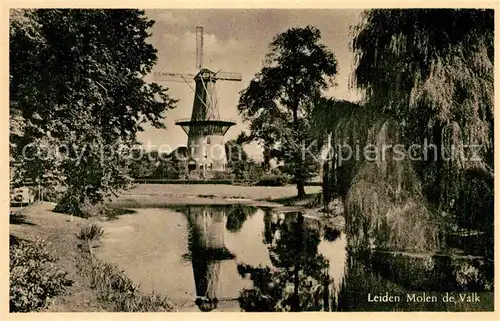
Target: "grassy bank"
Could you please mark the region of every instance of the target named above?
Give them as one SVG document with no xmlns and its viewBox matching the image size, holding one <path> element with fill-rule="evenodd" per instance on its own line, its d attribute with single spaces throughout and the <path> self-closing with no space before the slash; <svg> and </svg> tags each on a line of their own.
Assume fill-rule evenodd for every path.
<svg viewBox="0 0 500 321">
<path fill-rule="evenodd" d="M 72 281 L 72 285 L 65 290 L 64 294 L 58 295 L 52 298 L 49 305 L 41 310 L 48 312 L 76 312 L 105 311 L 99 303 L 95 294 L 77 268 L 78 252 L 78 241 L 75 235 L 86 220 L 79 218 L 51 212 L 54 204 L 49 203 L 37 204 L 21 209 L 17 208 L 13 208 L 18 214 L 10 217 L 10 237 L 11 245 L 26 240 L 33 240 L 40 239 L 45 241 L 46 245 L 46 249 L 50 254 L 58 259 L 55 263 L 58 269 L 67 273 L 67 278 Z"/>
<path fill-rule="evenodd" d="M 126 192 L 114 199 L 111 205 L 121 207 L 161 207 L 167 204 L 225 204 L 244 203 L 259 206 L 271 206 L 292 205 L 295 203 L 297 191 L 295 186 L 290 185 L 281 187 L 245 186 L 221 185 L 208 184 L 188 185 L 166 184 L 139 184 L 132 189 Z M 311 195 L 316 194 L 321 192 L 321 186 L 306 186 L 306 194 Z"/>
<path fill-rule="evenodd" d="M 77 267 L 95 292 L 99 301 L 106 311 L 115 312 L 168 312 L 174 310 L 174 306 L 169 299 L 159 294 L 154 293 L 150 294 L 143 294 L 139 289 L 126 274 L 115 266 L 104 262 L 96 258 L 93 253 L 93 249 L 100 240 L 105 231 L 99 225 L 92 223 L 82 227 L 77 236 L 81 243 L 79 247 L 80 253 Z"/>
<path fill-rule="evenodd" d="M 40 304 L 19 304 L 16 310 L 21 311 L 64 312 L 97 312 L 101 311 L 128 312 L 171 311 L 173 306 L 166 297 L 156 294 L 145 294 L 140 292 L 138 287 L 120 270 L 116 267 L 96 259 L 92 252 L 93 247 L 103 232 L 94 225 L 89 225 L 89 220 L 52 212 L 54 204 L 48 203 L 38 203 L 21 209 L 12 208 L 15 214 L 10 216 L 10 235 L 11 251 L 16 255 L 16 268 L 21 271 L 25 270 L 22 262 L 27 261 L 25 265 L 34 264 L 35 270 L 29 273 L 28 277 L 16 278 L 16 273 L 10 276 L 25 282 L 11 289 L 11 298 L 22 303 L 25 289 L 48 289 L 39 295 L 41 299 Z M 54 286 L 52 277 L 46 280 L 47 271 L 64 278 L 60 282 L 64 287 Z M 26 294 L 26 303 L 32 300 L 31 294 Z M 57 287 L 57 291 L 51 290 Z"/>
</svg>

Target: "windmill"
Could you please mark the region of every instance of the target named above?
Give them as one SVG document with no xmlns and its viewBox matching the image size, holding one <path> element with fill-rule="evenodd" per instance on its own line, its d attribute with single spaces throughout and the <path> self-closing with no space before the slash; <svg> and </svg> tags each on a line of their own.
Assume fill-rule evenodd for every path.
<svg viewBox="0 0 500 321">
<path fill-rule="evenodd" d="M 204 175 L 206 170 L 221 171 L 225 170 L 227 162 L 224 141 L 224 136 L 231 126 L 235 125 L 235 122 L 221 119 L 220 117 L 215 85 L 217 80 L 232 81 L 242 81 L 241 73 L 224 72 L 220 71 L 214 72 L 203 67 L 203 27 L 196 27 L 196 66 L 198 71 L 196 75 L 192 74 L 184 74 L 163 72 L 155 73 L 155 79 L 166 81 L 179 81 L 187 83 L 194 92 L 194 99 L 191 119 L 181 119 L 176 121 L 175 124 L 182 127 L 188 137 L 188 150 L 189 162 L 188 167 L 189 171 L 196 170 L 202 170 Z M 195 81 L 195 87 L 192 86 L 191 79 Z"/>
</svg>

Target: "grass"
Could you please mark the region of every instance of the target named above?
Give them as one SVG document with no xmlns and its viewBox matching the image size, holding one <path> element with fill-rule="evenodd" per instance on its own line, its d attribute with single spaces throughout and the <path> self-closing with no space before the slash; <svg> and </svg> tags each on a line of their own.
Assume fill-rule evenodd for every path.
<svg viewBox="0 0 500 321">
<path fill-rule="evenodd" d="M 292 185 L 277 187 L 253 186 L 220 185 L 208 184 L 195 184 L 189 185 L 167 184 L 139 184 L 116 199 L 116 203 L 184 203 L 189 203 L 190 199 L 197 198 L 201 195 L 209 195 L 215 199 L 244 198 L 256 201 L 271 200 L 275 200 L 288 197 L 293 197 L 297 195 L 296 187 Z M 321 192 L 321 186 L 305 186 L 306 194 L 314 194 Z"/>
<path fill-rule="evenodd" d="M 47 243 L 47 249 L 54 256 L 58 258 L 57 267 L 61 270 L 68 272 L 68 278 L 74 281 L 72 285 L 66 289 L 65 293 L 56 296 L 52 298 L 50 304 L 41 311 L 46 312 L 99 312 L 104 311 L 95 294 L 88 284 L 81 272 L 77 269 L 76 264 L 79 255 L 78 246 L 78 239 L 74 236 L 80 229 L 86 220 L 80 218 L 52 212 L 53 204 L 44 202 L 31 205 L 22 209 L 23 224 L 10 224 L 9 229 L 10 234 L 9 239 L 11 244 L 17 244 L 21 241 L 39 238 L 44 239 Z M 10 208 L 15 212 L 17 209 Z"/>
<path fill-rule="evenodd" d="M 139 289 L 125 273 L 114 265 L 99 260 L 92 254 L 91 247 L 87 246 L 82 246 L 78 264 L 77 265 L 82 275 L 85 275 L 91 287 L 95 292 L 99 301 L 107 312 L 166 312 L 174 310 L 174 306 L 168 298 L 157 293 L 145 294 L 141 293 Z M 85 233 L 90 230 L 86 230 L 81 234 L 88 235 L 98 235 L 103 233 L 102 228 L 93 227 L 92 230 L 97 232 L 90 234 Z M 83 239 L 79 237 L 83 242 L 88 242 L 89 238 Z"/>
</svg>

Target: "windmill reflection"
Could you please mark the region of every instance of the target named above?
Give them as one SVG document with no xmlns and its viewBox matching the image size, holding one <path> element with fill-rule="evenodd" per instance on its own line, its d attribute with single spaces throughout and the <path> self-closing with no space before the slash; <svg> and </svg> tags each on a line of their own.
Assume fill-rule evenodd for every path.
<svg viewBox="0 0 500 321">
<path fill-rule="evenodd" d="M 220 272 L 222 261 L 231 260 L 236 256 L 227 249 L 225 236 L 227 232 L 237 232 L 242 226 L 247 217 L 250 213 L 254 212 L 254 208 L 245 208 L 241 206 L 226 207 L 224 206 L 187 206 L 180 209 L 187 217 L 189 232 L 188 247 L 189 253 L 184 256 L 184 258 L 191 261 L 194 275 L 197 300 L 194 301 L 201 311 L 210 311 L 217 308 L 218 300 L 218 293 L 221 289 L 220 278 Z"/>
</svg>

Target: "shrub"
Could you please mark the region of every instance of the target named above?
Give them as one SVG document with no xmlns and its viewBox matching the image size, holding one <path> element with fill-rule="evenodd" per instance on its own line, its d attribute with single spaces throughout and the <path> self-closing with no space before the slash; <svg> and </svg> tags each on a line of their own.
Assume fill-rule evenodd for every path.
<svg viewBox="0 0 500 321">
<path fill-rule="evenodd" d="M 58 269 L 53 262 L 57 260 L 47 251 L 45 241 L 38 239 L 32 242 L 23 240 L 15 244 L 10 246 L 9 254 L 10 258 L 10 312 L 21 312 L 38 311 L 48 305 L 50 298 L 64 292 L 66 286 L 70 285 L 71 281 L 67 279 L 67 273 Z"/>
<path fill-rule="evenodd" d="M 78 239 L 89 242 L 95 241 L 99 241 L 104 234 L 104 229 L 97 224 L 95 223 L 91 223 L 82 227 L 77 236 Z"/>
<path fill-rule="evenodd" d="M 54 202 L 56 203 L 60 201 L 64 195 L 66 189 L 64 186 L 57 184 L 53 185 L 49 186 L 51 187 L 44 187 L 42 190 L 43 194 L 43 201 Z M 37 199 L 38 199 L 40 191 L 39 191 L 37 187 L 36 186 L 36 191 Z"/>
<path fill-rule="evenodd" d="M 212 173 L 214 181 L 215 180 L 230 180 L 234 179 L 234 175 L 232 173 L 225 171 L 213 171 Z"/>
<path fill-rule="evenodd" d="M 290 178 L 288 175 L 280 173 L 272 172 L 263 175 L 255 184 L 257 186 L 284 186 L 290 183 Z"/>
</svg>

